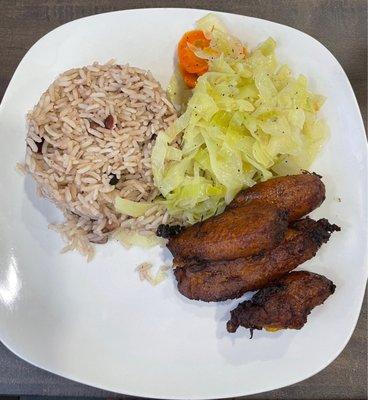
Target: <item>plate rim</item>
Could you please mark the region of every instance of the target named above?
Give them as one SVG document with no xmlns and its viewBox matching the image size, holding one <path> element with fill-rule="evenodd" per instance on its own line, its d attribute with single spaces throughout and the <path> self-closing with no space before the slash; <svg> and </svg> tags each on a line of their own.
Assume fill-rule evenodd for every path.
<svg viewBox="0 0 368 400">
<path fill-rule="evenodd" d="M 137 13 L 144 11 L 151 11 L 162 12 L 166 11 L 173 12 L 198 11 L 223 15 L 243 17 L 258 21 L 270 23 L 277 26 L 286 27 L 303 35 L 324 49 L 338 67 L 346 79 L 347 87 L 350 91 L 352 102 L 357 113 L 358 124 L 360 125 L 359 133 L 355 133 L 364 144 L 362 149 L 364 174 L 366 178 L 365 186 L 367 187 L 368 144 L 365 135 L 366 131 L 359 105 L 354 91 L 347 75 L 340 63 L 326 46 L 312 36 L 300 30 L 288 25 L 257 17 L 240 14 L 200 8 L 166 7 L 133 8 L 93 14 L 72 20 L 60 25 L 48 32 L 36 41 L 27 51 L 18 64 L 6 88 L 0 104 L 0 119 L 2 116 L 4 105 L 7 101 L 7 97 L 10 85 L 27 57 L 34 47 L 44 40 L 50 35 L 68 25 L 100 16 L 110 14 Z M 112 390 L 101 384 L 92 383 L 85 379 L 74 378 L 67 373 L 56 371 L 31 360 L 28 356 L 23 354 L 10 344 L 8 340 L 3 339 L 1 329 L 0 332 L 0 340 L 8 350 L 31 365 L 59 376 L 91 387 L 114 393 L 123 394 L 140 397 L 147 397 L 155 399 L 165 398 L 169 400 L 182 400 L 190 398 L 192 400 L 202 400 L 220 398 L 228 398 L 246 396 L 243 392 L 229 391 L 213 396 L 197 395 L 199 396 L 186 396 L 182 395 L 168 396 L 153 395 L 142 390 L 121 392 Z M 368 275 L 368 265 L 367 261 L 368 253 L 368 243 L 364 251 L 363 269 L 365 272 L 364 280 L 365 284 L 362 288 L 359 304 L 361 305 L 355 309 L 354 322 L 350 327 L 350 331 L 342 345 L 335 352 L 326 363 L 304 376 L 291 379 L 284 379 L 283 384 L 277 384 L 263 385 L 264 389 L 248 391 L 246 395 L 268 392 L 274 390 L 283 388 L 303 381 L 319 373 L 334 361 L 341 353 L 349 342 L 356 327 L 361 312 Z M 367 237 L 367 232 L 368 222 L 365 225 L 365 232 Z M 364 214 L 367 215 L 367 210 L 363 210 Z M 365 192 L 365 198 L 367 198 L 367 193 Z"/>
</svg>

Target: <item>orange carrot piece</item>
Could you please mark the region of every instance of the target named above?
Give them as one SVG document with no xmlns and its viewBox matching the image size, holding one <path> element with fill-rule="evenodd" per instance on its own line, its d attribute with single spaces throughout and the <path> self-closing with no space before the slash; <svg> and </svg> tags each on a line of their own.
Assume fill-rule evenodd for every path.
<svg viewBox="0 0 368 400">
<path fill-rule="evenodd" d="M 193 51 L 189 48 L 188 43 L 189 43 L 199 48 L 204 48 L 209 46 L 210 42 L 204 35 L 203 31 L 197 30 L 193 30 L 185 33 L 179 42 L 178 47 L 178 56 L 180 65 L 182 69 L 189 73 L 194 74 L 200 75 L 208 71 L 208 61 L 200 58 L 195 55 Z"/>
<path fill-rule="evenodd" d="M 189 88 L 193 88 L 195 87 L 197 82 L 198 76 L 197 74 L 193 74 L 189 73 L 184 70 L 182 70 L 183 79 L 185 83 Z"/>
</svg>

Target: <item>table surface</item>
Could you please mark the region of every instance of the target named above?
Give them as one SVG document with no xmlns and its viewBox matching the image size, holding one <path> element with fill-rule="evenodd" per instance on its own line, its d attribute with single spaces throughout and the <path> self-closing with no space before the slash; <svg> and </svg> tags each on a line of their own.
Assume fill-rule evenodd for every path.
<svg viewBox="0 0 368 400">
<path fill-rule="evenodd" d="M 358 0 L 211 0 L 184 1 L 144 0 L 29 0 L 25 1 L 11 0 L 0 0 L 0 99 L 1 99 L 16 67 L 27 50 L 42 36 L 56 27 L 69 21 L 88 15 L 123 9 L 151 7 L 187 7 L 211 9 L 257 17 L 285 24 L 306 32 L 321 42 L 334 54 L 345 70 L 352 84 L 366 125 L 367 96 L 367 2 Z M 348 345 L 336 360 L 320 373 L 309 379 L 289 387 L 249 397 L 256 399 L 367 399 L 367 304 L 365 300 L 357 327 Z M 34 395 L 108 397 L 118 396 L 65 379 L 32 366 L 15 356 L 0 343 L 0 395 Z"/>
</svg>

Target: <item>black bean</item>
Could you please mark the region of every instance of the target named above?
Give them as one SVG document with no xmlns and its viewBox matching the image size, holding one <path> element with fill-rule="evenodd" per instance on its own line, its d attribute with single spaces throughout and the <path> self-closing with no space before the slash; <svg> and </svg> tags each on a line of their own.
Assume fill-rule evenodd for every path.
<svg viewBox="0 0 368 400">
<path fill-rule="evenodd" d="M 38 150 L 37 149 L 37 153 L 42 153 L 42 147 L 45 140 L 44 139 L 43 137 L 41 140 L 41 142 L 35 142 L 36 145 Z"/>
<path fill-rule="evenodd" d="M 119 180 L 116 175 L 112 173 L 112 174 L 109 175 L 110 180 L 109 183 L 111 185 L 116 185 L 119 181 Z"/>
</svg>

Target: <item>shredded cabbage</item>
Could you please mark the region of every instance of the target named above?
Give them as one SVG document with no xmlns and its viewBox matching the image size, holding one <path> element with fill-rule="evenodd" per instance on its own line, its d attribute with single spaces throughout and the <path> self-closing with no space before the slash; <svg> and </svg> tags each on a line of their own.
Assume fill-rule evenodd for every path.
<svg viewBox="0 0 368 400">
<path fill-rule="evenodd" d="M 124 247 L 129 248 L 133 246 L 137 246 L 145 248 L 149 248 L 158 245 L 165 245 L 165 240 L 155 235 L 154 233 L 150 234 L 143 234 L 133 231 L 129 230 L 119 229 L 113 236 L 120 241 L 124 246 Z"/>
<path fill-rule="evenodd" d="M 209 71 L 200 77 L 195 88 L 190 92 L 182 82 L 178 82 L 178 74 L 174 75 L 169 87 L 169 95 L 172 101 L 180 106 L 183 113 L 165 133 L 158 135 L 152 154 L 154 181 L 164 198 L 163 202 L 171 215 L 182 218 L 189 223 L 194 223 L 222 211 L 240 190 L 253 185 L 258 181 L 264 181 L 275 175 L 283 175 L 297 172 L 308 168 L 328 136 L 328 129 L 325 123 L 316 116 L 324 101 L 322 96 L 311 93 L 308 89 L 307 80 L 304 76 L 294 77 L 289 67 L 278 63 L 275 54 L 276 43 L 271 37 L 248 54 L 240 40 L 230 35 L 214 15 L 210 14 L 197 22 L 197 29 L 202 29 L 210 40 L 210 50 L 195 49 L 197 56 L 209 59 Z"/>
<path fill-rule="evenodd" d="M 154 203 L 136 202 L 130 200 L 119 197 L 115 197 L 115 207 L 116 211 L 129 216 L 134 217 L 139 217 L 145 214 L 150 208 L 154 206 Z"/>
</svg>

